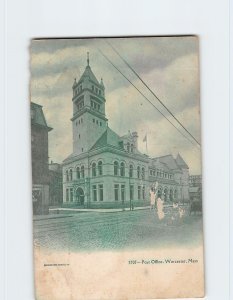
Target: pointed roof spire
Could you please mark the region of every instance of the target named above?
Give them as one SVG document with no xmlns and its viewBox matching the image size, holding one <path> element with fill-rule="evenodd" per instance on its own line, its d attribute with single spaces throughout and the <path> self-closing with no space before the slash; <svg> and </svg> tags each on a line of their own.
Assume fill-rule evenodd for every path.
<svg viewBox="0 0 233 300">
<path fill-rule="evenodd" d="M 76 78 L 74 78 L 73 88 L 74 87 L 77 85 Z"/>
<path fill-rule="evenodd" d="M 87 52 L 87 66 L 89 66 L 89 52 Z"/>
<path fill-rule="evenodd" d="M 103 78 L 101 78 L 100 84 L 104 87 Z"/>
</svg>

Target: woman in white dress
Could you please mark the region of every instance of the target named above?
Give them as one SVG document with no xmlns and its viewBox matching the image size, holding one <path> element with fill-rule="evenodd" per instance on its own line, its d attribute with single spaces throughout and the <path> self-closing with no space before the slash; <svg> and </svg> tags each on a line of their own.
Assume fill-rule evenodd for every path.
<svg viewBox="0 0 233 300">
<path fill-rule="evenodd" d="M 155 209 L 155 192 L 153 188 L 151 188 L 150 191 L 150 210 Z"/>
<path fill-rule="evenodd" d="M 160 195 L 157 200 L 157 213 L 159 220 L 160 220 L 164 219 L 165 215 L 164 212 L 163 208 L 164 210 L 164 202 L 160 197 Z"/>
</svg>

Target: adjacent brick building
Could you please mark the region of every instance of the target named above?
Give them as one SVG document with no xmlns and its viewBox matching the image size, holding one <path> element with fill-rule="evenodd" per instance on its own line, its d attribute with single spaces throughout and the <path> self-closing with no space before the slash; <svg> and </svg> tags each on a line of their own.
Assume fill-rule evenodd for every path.
<svg viewBox="0 0 233 300">
<path fill-rule="evenodd" d="M 48 156 L 48 132 L 53 129 L 47 125 L 41 105 L 31 102 L 31 148 L 32 170 L 32 192 L 33 210 L 33 214 L 44 214 L 48 213 L 49 199 L 49 179 Z"/>
</svg>

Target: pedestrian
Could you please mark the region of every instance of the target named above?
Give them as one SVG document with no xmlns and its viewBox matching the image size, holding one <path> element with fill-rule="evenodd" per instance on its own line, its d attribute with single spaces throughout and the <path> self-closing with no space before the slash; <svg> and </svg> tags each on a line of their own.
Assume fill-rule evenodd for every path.
<svg viewBox="0 0 233 300">
<path fill-rule="evenodd" d="M 155 195 L 156 197 L 155 192 L 153 186 L 150 190 L 150 210 L 156 209 L 155 208 Z"/>
<path fill-rule="evenodd" d="M 163 218 L 165 217 L 164 210 L 164 201 L 162 200 L 160 196 L 159 196 L 157 200 L 157 213 L 159 220 L 165 219 Z"/>
<path fill-rule="evenodd" d="M 157 180 L 154 184 L 154 190 L 155 194 L 157 194 L 158 188 L 158 182 Z"/>
<path fill-rule="evenodd" d="M 184 214 L 184 209 L 180 207 L 179 206 L 178 202 L 173 202 L 172 209 L 171 207 L 170 217 L 168 221 L 168 225 L 176 226 L 181 224 L 183 220 Z"/>
</svg>

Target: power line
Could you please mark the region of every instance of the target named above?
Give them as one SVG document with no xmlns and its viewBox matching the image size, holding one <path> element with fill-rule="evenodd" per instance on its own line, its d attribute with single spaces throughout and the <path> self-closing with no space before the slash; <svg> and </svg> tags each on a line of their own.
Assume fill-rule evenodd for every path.
<svg viewBox="0 0 233 300">
<path fill-rule="evenodd" d="M 150 104 L 165 118 L 175 129 L 179 131 L 182 136 L 184 137 L 190 142 L 194 145 L 195 145 L 192 140 L 191 140 L 178 129 L 164 114 L 149 100 L 135 85 L 120 71 L 110 60 L 99 48 L 98 50 L 101 54 L 115 69 L 136 89 Z"/>
<path fill-rule="evenodd" d="M 129 64 L 120 54 L 112 45 L 109 41 L 106 40 L 106 44 L 107 42 L 113 50 L 124 62 L 137 77 L 147 88 L 159 102 L 169 113 L 179 124 L 198 144 L 200 147 L 200 143 L 199 142 L 184 126 L 175 116 L 170 110 L 159 98 L 150 88 L 145 82 L 139 75 Z"/>
</svg>

